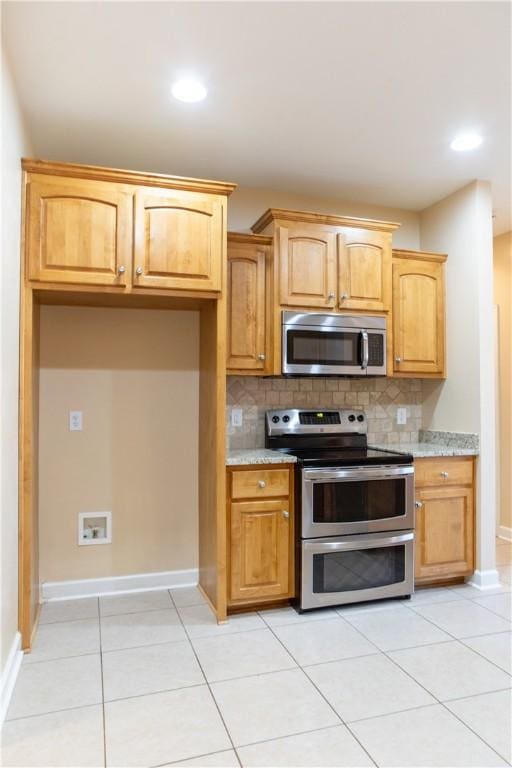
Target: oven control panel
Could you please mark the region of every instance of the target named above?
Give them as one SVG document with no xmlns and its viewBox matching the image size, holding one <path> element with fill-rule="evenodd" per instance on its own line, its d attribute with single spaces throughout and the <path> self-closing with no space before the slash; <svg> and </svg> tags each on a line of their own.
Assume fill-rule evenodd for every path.
<svg viewBox="0 0 512 768">
<path fill-rule="evenodd" d="M 350 409 L 335 410 L 331 409 L 294 409 L 267 410 L 266 417 L 266 430 L 268 436 L 289 434 L 354 433 L 366 434 L 367 430 L 366 418 L 364 412 Z"/>
</svg>

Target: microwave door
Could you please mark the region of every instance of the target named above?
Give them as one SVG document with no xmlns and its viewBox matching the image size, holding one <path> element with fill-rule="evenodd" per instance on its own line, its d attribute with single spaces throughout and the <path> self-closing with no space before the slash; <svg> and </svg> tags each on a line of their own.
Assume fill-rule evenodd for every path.
<svg viewBox="0 0 512 768">
<path fill-rule="evenodd" d="M 334 328 L 327 326 L 314 327 L 300 326 L 289 326 L 283 325 L 283 374 L 328 375 L 366 375 L 366 371 L 363 367 L 364 343 L 360 329 L 338 327 Z"/>
</svg>

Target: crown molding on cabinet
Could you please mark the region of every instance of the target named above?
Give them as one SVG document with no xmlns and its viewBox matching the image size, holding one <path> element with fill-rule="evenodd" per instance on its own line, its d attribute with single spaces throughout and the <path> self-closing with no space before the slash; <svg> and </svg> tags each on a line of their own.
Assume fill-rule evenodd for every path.
<svg viewBox="0 0 512 768">
<path fill-rule="evenodd" d="M 392 254 L 393 258 L 406 259 L 411 259 L 421 261 L 444 263 L 448 258 L 447 254 L 434 253 L 434 252 L 393 249 Z"/>
<path fill-rule="evenodd" d="M 228 231 L 227 236 L 228 243 L 241 243 L 257 245 L 273 245 L 273 237 L 261 235 Z"/>
<path fill-rule="evenodd" d="M 283 209 L 270 208 L 252 225 L 251 230 L 255 233 L 260 233 L 271 223 L 276 220 L 283 221 L 294 221 L 298 222 L 339 227 L 352 227 L 383 232 L 392 232 L 401 226 L 400 223 L 360 218 L 310 212 L 306 212 Z"/>
<path fill-rule="evenodd" d="M 22 169 L 27 172 L 70 177 L 74 178 L 116 182 L 144 186 L 154 186 L 165 188 L 201 192 L 229 196 L 238 184 L 228 182 L 190 178 L 153 173 L 138 172 L 98 166 L 65 163 L 26 158 L 22 158 Z"/>
</svg>

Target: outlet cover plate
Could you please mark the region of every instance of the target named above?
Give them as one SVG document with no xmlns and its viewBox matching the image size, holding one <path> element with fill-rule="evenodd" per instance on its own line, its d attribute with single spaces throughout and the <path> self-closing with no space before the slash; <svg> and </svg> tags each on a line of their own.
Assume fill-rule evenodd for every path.
<svg viewBox="0 0 512 768">
<path fill-rule="evenodd" d="M 82 431 L 83 427 L 83 416 L 82 411 L 69 411 L 69 431 Z"/>
<path fill-rule="evenodd" d="M 231 412 L 231 422 L 233 427 L 241 427 L 243 424 L 243 412 L 241 408 L 233 408 Z"/>
<path fill-rule="evenodd" d="M 397 425 L 405 425 L 407 422 L 407 409 L 405 408 L 398 408 L 396 414 L 396 419 Z"/>
</svg>

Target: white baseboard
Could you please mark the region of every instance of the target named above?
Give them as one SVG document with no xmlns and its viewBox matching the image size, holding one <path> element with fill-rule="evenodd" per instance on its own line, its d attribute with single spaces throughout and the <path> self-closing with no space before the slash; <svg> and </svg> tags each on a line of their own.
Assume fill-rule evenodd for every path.
<svg viewBox="0 0 512 768">
<path fill-rule="evenodd" d="M 500 525 L 497 530 L 497 534 L 498 538 L 503 539 L 507 541 L 512 541 L 512 528 Z"/>
<path fill-rule="evenodd" d="M 476 588 L 483 591 L 489 589 L 494 589 L 501 585 L 499 574 L 497 570 L 490 570 L 482 571 L 476 570 L 473 574 L 471 578 L 467 583 Z"/>
<path fill-rule="evenodd" d="M 0 724 L 4 721 L 15 685 L 23 657 L 23 652 L 21 649 L 21 636 L 19 632 L 16 632 L 4 669 L 2 671 L 0 679 Z"/>
<path fill-rule="evenodd" d="M 75 580 L 71 581 L 45 582 L 41 583 L 41 594 L 42 602 L 57 600 L 71 599 L 147 591 L 198 585 L 198 569 L 188 569 L 154 573 L 149 573 L 94 579 Z"/>
</svg>

